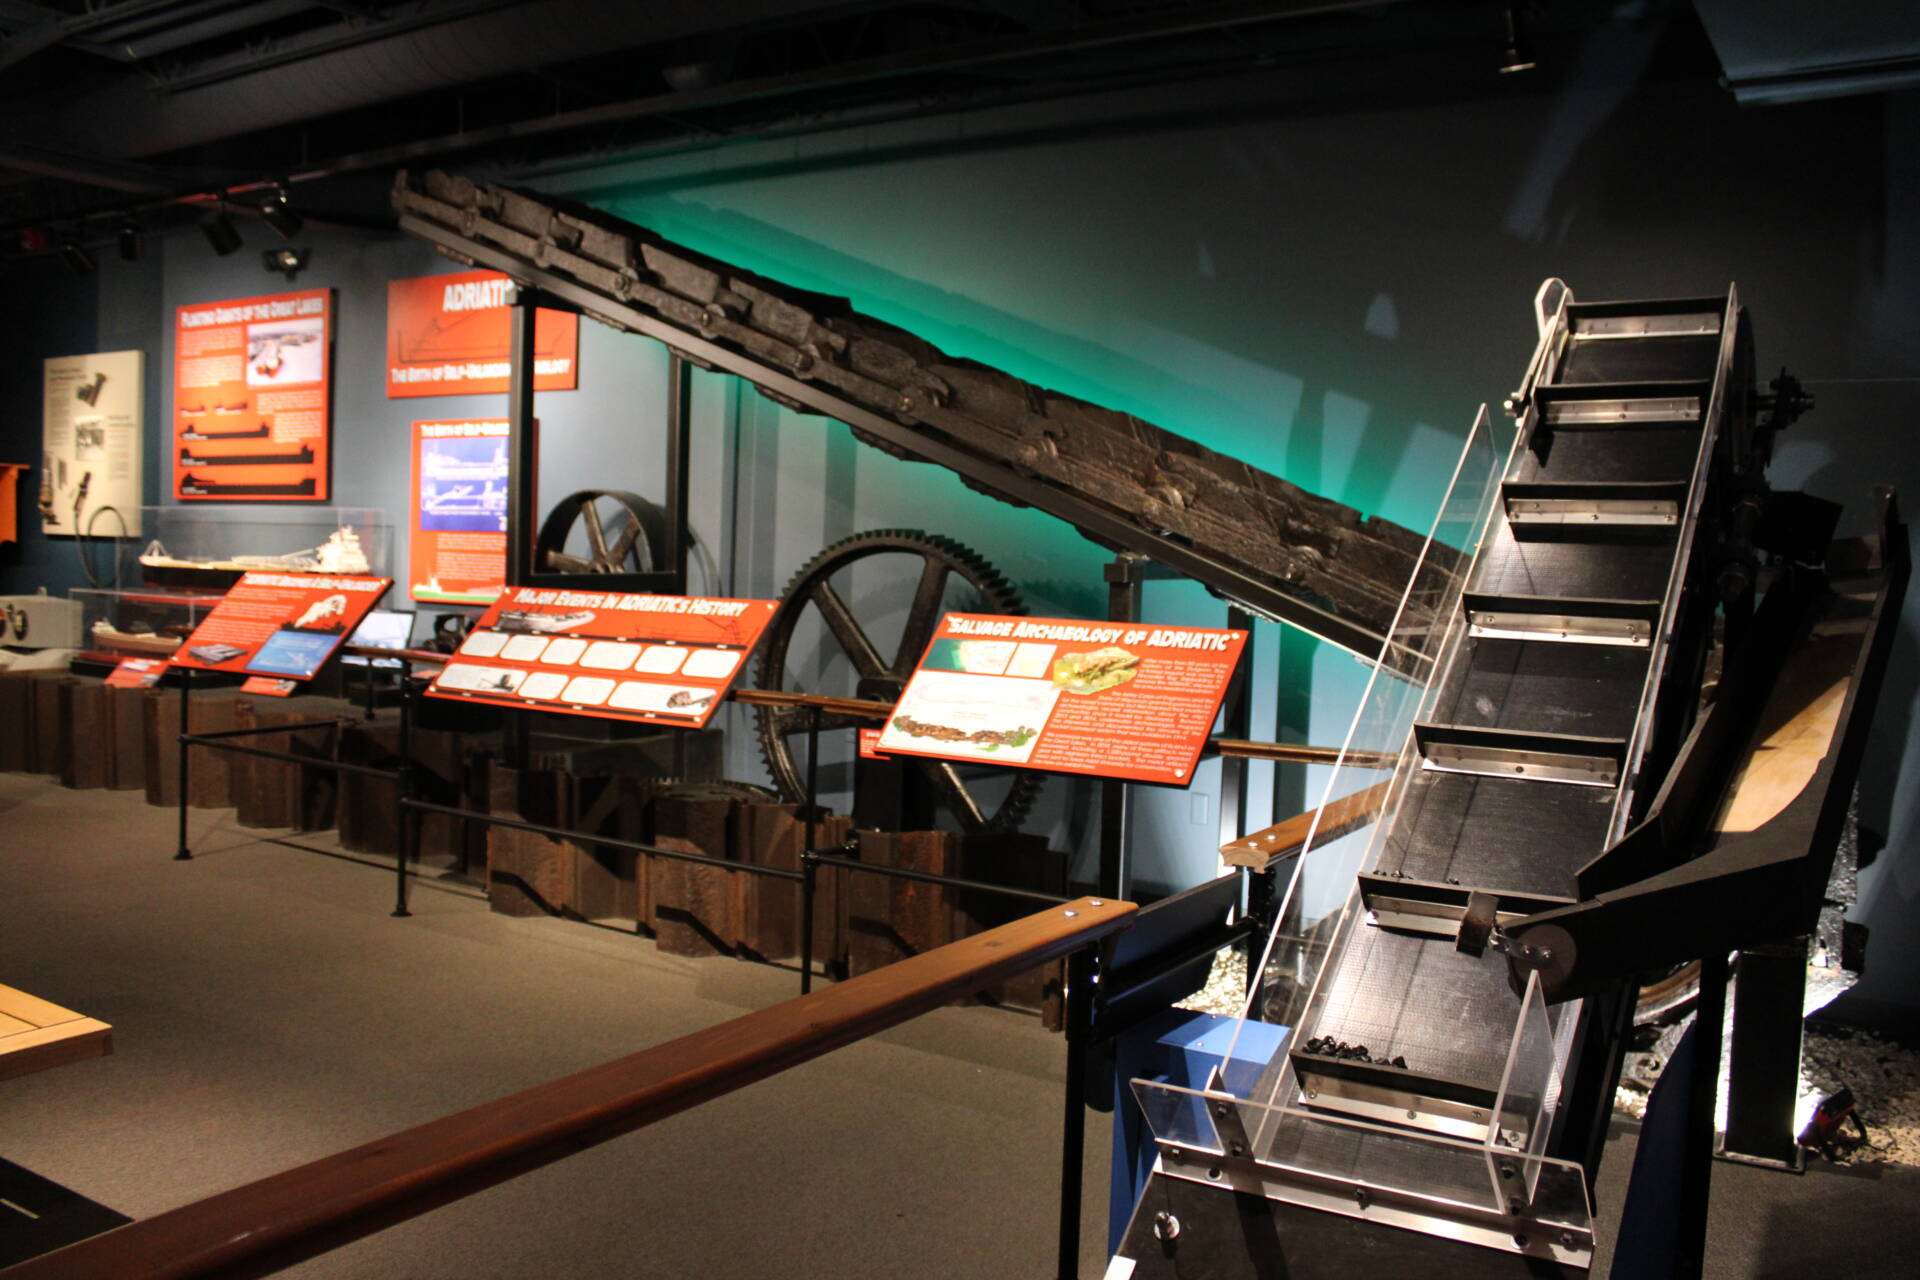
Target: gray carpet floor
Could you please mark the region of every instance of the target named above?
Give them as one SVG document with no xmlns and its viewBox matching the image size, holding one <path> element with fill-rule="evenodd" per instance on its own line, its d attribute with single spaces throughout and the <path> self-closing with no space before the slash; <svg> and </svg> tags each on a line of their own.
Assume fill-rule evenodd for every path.
<svg viewBox="0 0 1920 1280">
<path fill-rule="evenodd" d="M 794 972 L 731 960 L 663 957 L 644 939 L 572 923 L 495 916 L 469 886 L 417 883 L 411 920 L 391 920 L 392 876 L 372 867 L 290 848 L 235 826 L 224 810 L 193 813 L 194 862 L 171 861 L 173 811 L 148 808 L 135 793 L 69 792 L 43 778 L 0 774 L 0 980 L 114 1024 L 113 1055 L 0 1083 L 0 1156 L 137 1218 L 790 997 L 798 988 Z M 1063 1045 L 1029 1017 L 981 1007 L 935 1013 L 700 1108 L 378 1234 L 286 1273 L 304 1277 L 1006 1277 L 1053 1275 Z M 1920 1170 L 1818 1170 L 1800 1178 L 1723 1165 L 1715 1167 L 1713 1278 L 1920 1274 Z M 1102 1274 L 1107 1131 L 1103 1116 L 1089 1116 L 1082 1275 Z M 1603 1213 L 1617 1205 L 1633 1141 L 1617 1133 L 1599 1191 Z"/>
<path fill-rule="evenodd" d="M 392 874 L 264 841 L 221 811 L 193 812 L 194 862 L 171 861 L 173 811 L 148 808 L 136 793 L 70 792 L 41 777 L 0 774 L 0 981 L 112 1023 L 114 1054 L 0 1083 L 0 1156 L 137 1218 L 782 1000 L 798 992 L 795 972 L 725 959 L 662 957 L 647 940 L 573 923 L 498 917 L 470 889 L 419 884 L 410 920 L 391 920 Z M 1052 1274 L 1056 1234 L 1063 1045 L 1028 1016 L 985 1008 L 951 1008 L 384 1232 L 285 1273 L 304 1276 L 996 1277 Z M 1094 1125 L 1088 1142 L 1087 1255 L 1090 1274 L 1104 1242 L 1105 1126 Z"/>
</svg>

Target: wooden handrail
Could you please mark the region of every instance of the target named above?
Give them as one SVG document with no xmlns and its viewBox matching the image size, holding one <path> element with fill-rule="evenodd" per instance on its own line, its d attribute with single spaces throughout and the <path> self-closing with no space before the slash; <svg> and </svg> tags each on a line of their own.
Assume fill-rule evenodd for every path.
<svg viewBox="0 0 1920 1280">
<path fill-rule="evenodd" d="M 5 1280 L 69 1280 L 257 1276 L 269 1273 L 805 1062 L 1129 927 L 1136 910 L 1131 903 L 1083 898 L 672 1041 L 407 1130 L 114 1230 L 0 1271 Z"/>
<path fill-rule="evenodd" d="M 1264 870 L 1275 861 L 1300 852 L 1311 832 L 1318 842 L 1326 842 L 1373 822 L 1386 801 L 1390 782 L 1382 782 L 1325 804 L 1321 809 L 1304 811 L 1274 825 L 1221 846 L 1220 852 L 1225 865 Z"/>
</svg>

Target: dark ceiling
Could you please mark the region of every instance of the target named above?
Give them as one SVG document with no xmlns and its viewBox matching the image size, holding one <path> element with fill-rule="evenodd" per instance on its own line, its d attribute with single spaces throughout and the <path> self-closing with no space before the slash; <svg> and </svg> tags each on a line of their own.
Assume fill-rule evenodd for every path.
<svg viewBox="0 0 1920 1280">
<path fill-rule="evenodd" d="M 1207 77 L 1299 71 L 1300 98 L 1318 109 L 1421 95 L 1514 92 L 1516 82 L 1544 78 L 1602 24 L 1627 20 L 1670 24 L 1664 74 L 1720 74 L 1712 43 L 1684 0 L 1524 0 L 1518 6 L 1484 0 L 956 0 L 936 4 L 875 0 L 634 0 L 0 0 L 0 260 L 56 250 L 63 239 L 101 246 L 132 218 L 147 228 L 197 216 L 219 197 L 246 213 L 282 181 L 298 206 L 345 223 L 382 217 L 376 194 L 396 164 L 521 165 L 570 153 L 620 156 L 720 146 L 736 140 Z M 1501 64 L 1538 59 L 1538 69 L 1502 76 Z M 1516 13 L 1522 46 L 1517 60 L 1508 31 Z"/>
</svg>

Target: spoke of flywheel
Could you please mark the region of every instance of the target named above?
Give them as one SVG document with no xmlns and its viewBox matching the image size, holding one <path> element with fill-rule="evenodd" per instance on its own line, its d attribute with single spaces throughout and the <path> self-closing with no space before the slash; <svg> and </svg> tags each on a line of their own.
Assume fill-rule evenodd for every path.
<svg viewBox="0 0 1920 1280">
<path fill-rule="evenodd" d="M 892 669 L 895 676 L 906 677 L 917 664 L 939 620 L 941 604 L 950 568 L 932 556 L 927 556 Z"/>
<path fill-rule="evenodd" d="M 843 651 L 863 678 L 882 675 L 887 669 L 870 640 L 830 582 L 823 578 L 811 590 L 812 599 Z"/>
<path fill-rule="evenodd" d="M 596 564 L 603 565 L 607 564 L 607 548 L 603 530 L 595 499 L 589 498 L 582 506 L 581 511 L 592 553 L 590 557 Z"/>
<path fill-rule="evenodd" d="M 918 763 L 945 800 L 949 809 L 965 828 L 984 827 L 988 821 L 950 762 L 921 759 Z"/>
<path fill-rule="evenodd" d="M 610 552 L 610 564 L 616 567 L 622 566 L 633 549 L 642 531 L 638 518 L 634 513 L 629 511 L 626 525 Z"/>
</svg>

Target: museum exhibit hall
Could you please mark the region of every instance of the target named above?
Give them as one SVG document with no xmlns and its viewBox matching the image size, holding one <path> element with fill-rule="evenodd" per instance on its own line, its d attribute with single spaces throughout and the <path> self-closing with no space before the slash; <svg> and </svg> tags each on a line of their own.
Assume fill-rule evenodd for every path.
<svg viewBox="0 0 1920 1280">
<path fill-rule="evenodd" d="M 0 0 L 0 1280 L 265 1276 L 1288 1280 L 1762 1280 L 1912 1276 L 1920 1234 L 1920 608 L 1908 591 L 1920 467 L 1920 8 L 1871 0 L 718 0 Z"/>
</svg>

